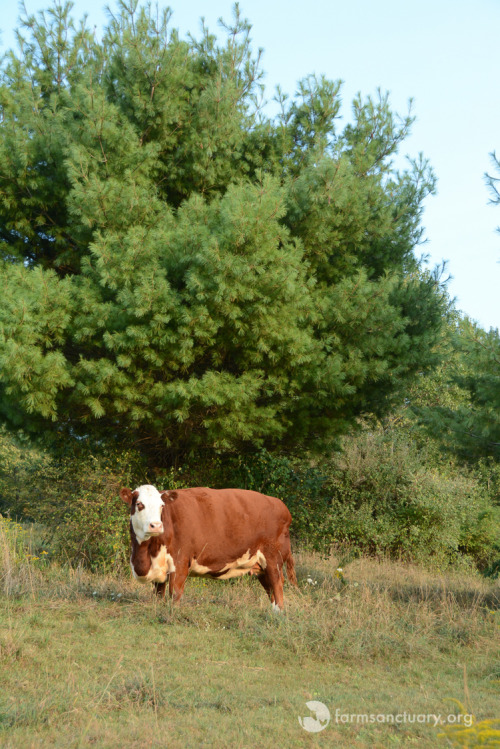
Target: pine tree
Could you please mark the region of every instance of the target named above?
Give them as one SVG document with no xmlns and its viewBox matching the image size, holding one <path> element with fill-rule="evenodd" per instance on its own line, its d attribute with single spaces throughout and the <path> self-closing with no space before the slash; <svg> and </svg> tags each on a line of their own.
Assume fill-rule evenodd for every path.
<svg viewBox="0 0 500 749">
<path fill-rule="evenodd" d="M 485 180 L 490 193 L 490 202 L 494 205 L 500 205 L 500 176 L 495 176 L 493 174 L 485 173 Z M 493 167 L 498 175 L 500 174 L 500 160 L 495 151 L 490 154 Z M 500 232 L 500 227 L 497 227 L 497 231 Z"/>
<path fill-rule="evenodd" d="M 391 112 L 387 96 L 354 100 L 352 124 L 339 131 L 340 83 L 312 76 L 300 82 L 298 95 L 291 101 L 279 92 L 282 114 L 271 120 L 260 112 L 261 73 L 259 56 L 252 57 L 248 25 L 237 8 L 224 47 L 205 28 L 201 40 L 179 38 L 166 11 L 159 20 L 150 8 L 122 2 L 99 43 L 84 24 L 74 25 L 68 5 L 56 4 L 43 15 L 24 19 L 18 54 L 8 52 L 0 78 L 0 234 L 2 301 L 0 308 L 0 365 L 1 413 L 5 422 L 40 434 L 123 439 L 157 455 L 198 447 L 229 449 L 286 443 L 295 448 L 317 446 L 346 430 L 362 412 L 384 413 L 414 375 L 433 365 L 446 298 L 435 277 L 423 271 L 413 252 L 421 240 L 422 200 L 435 188 L 428 162 L 421 157 L 400 174 L 391 161 L 412 125 L 411 113 L 401 119 Z"/>
<path fill-rule="evenodd" d="M 447 364 L 439 369 L 436 375 L 423 379 L 428 380 L 427 387 L 430 391 L 438 385 L 440 391 L 431 399 L 425 398 L 415 404 L 415 411 L 420 422 L 437 443 L 449 454 L 454 454 L 461 460 L 472 464 L 481 459 L 496 461 L 500 458 L 500 337 L 497 329 L 484 330 L 476 323 L 465 317 L 457 317 L 449 332 Z"/>
</svg>

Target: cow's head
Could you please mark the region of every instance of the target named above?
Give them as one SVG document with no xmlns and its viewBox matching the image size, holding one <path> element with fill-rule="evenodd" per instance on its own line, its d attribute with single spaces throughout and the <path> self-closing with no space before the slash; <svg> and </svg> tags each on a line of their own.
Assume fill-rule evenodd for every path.
<svg viewBox="0 0 500 749">
<path fill-rule="evenodd" d="M 121 489 L 120 494 L 123 501 L 130 507 L 131 521 L 134 532 L 138 542 L 141 543 L 152 537 L 161 535 L 164 529 L 162 519 L 162 510 L 164 506 L 163 496 L 166 492 L 160 493 L 154 486 L 148 485 L 143 485 L 133 491 L 127 488 Z"/>
</svg>

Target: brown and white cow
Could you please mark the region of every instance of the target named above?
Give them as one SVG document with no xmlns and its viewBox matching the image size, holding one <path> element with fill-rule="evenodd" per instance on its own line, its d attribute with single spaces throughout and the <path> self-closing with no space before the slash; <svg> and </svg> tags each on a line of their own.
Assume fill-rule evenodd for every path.
<svg viewBox="0 0 500 749">
<path fill-rule="evenodd" d="M 283 566 L 286 562 L 289 581 L 297 585 L 288 529 L 292 519 L 289 511 L 281 500 L 252 491 L 235 489 L 214 490 L 209 488 L 194 488 L 160 492 L 153 486 L 145 485 L 133 490 L 124 487 L 119 495 L 130 508 L 130 532 L 132 544 L 131 569 L 138 581 L 154 583 L 158 595 L 164 598 L 168 578 L 170 596 L 176 601 L 182 596 L 187 575 L 205 576 L 224 580 L 247 574 L 256 575 L 269 596 L 274 611 L 281 611 L 283 607 Z"/>
</svg>

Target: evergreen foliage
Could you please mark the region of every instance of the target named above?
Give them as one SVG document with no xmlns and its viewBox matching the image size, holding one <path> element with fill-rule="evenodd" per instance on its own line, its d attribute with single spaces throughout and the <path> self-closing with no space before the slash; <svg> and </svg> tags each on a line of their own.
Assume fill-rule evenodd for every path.
<svg viewBox="0 0 500 749">
<path fill-rule="evenodd" d="M 495 205 L 500 205 L 500 188 L 499 190 L 500 180 L 500 160 L 495 152 L 490 153 L 492 164 L 497 174 L 497 175 L 486 173 L 485 178 L 487 186 L 491 195 L 490 202 Z M 500 231 L 500 227 L 498 227 L 496 231 Z"/>
<path fill-rule="evenodd" d="M 9 426 L 66 438 L 125 439 L 164 463 L 169 453 L 204 447 L 227 450 L 278 444 L 310 448 L 346 431 L 364 411 L 383 415 L 415 375 L 437 363 L 436 347 L 446 299 L 436 277 L 423 271 L 413 252 L 421 240 L 422 201 L 434 188 L 434 176 L 422 156 L 401 173 L 391 161 L 412 126 L 412 116 L 397 117 L 384 94 L 354 100 L 352 122 L 339 129 L 340 83 L 312 76 L 301 81 L 293 101 L 278 91 L 281 113 L 270 120 L 259 109 L 261 61 L 251 53 L 248 22 L 241 17 L 237 6 L 223 46 L 205 29 L 201 39 L 180 40 L 167 11 L 161 16 L 134 1 L 121 2 L 100 43 L 85 24 L 73 24 L 70 4 L 56 4 L 42 15 L 25 17 L 19 36 L 19 53 L 8 52 L 0 76 L 0 281 L 4 291 L 0 308 L 0 415 Z"/>
<path fill-rule="evenodd" d="M 428 393 L 434 391 L 433 397 L 426 397 L 421 389 L 413 407 L 418 419 L 437 443 L 447 451 L 470 463 L 475 463 L 479 460 L 486 460 L 494 464 L 500 457 L 500 338 L 498 329 L 491 329 L 487 332 L 468 318 L 458 318 L 450 333 L 447 363 L 428 378 L 423 378 L 423 385 Z"/>
</svg>

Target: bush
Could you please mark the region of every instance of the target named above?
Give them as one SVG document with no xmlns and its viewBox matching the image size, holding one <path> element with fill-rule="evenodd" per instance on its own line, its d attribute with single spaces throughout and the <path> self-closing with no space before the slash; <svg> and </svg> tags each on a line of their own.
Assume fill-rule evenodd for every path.
<svg viewBox="0 0 500 749">
<path fill-rule="evenodd" d="M 493 504 L 482 482 L 473 474 L 458 470 L 456 466 L 438 468 L 427 464 L 425 451 L 418 451 L 412 443 L 381 431 L 367 431 L 345 441 L 344 452 L 331 462 L 328 483 L 331 490 L 335 540 L 348 542 L 367 552 L 407 557 L 421 562 L 430 561 L 434 563 L 471 562 L 483 568 L 492 563 L 496 554 L 495 541 L 500 537 L 500 509 Z"/>
<path fill-rule="evenodd" d="M 120 487 L 151 482 L 163 490 L 203 485 L 247 488 L 279 497 L 286 503 L 294 517 L 291 530 L 294 542 L 303 548 L 328 553 L 334 544 L 348 547 L 353 554 L 364 553 L 410 559 L 433 566 L 476 566 L 495 577 L 499 570 L 500 507 L 491 500 L 497 485 L 484 465 L 475 475 L 453 465 L 439 467 L 403 436 L 377 429 L 344 439 L 344 450 L 317 464 L 261 450 L 252 455 L 193 456 L 185 468 L 149 471 L 133 451 L 119 452 L 108 449 L 84 450 L 70 456 L 52 455 L 0 433 L 0 513 L 44 524 L 49 539 L 52 558 L 109 572 L 129 565 L 128 515 L 118 495 Z"/>
<path fill-rule="evenodd" d="M 305 548 L 326 552 L 334 545 L 348 547 L 353 554 L 365 553 L 410 559 L 433 566 L 477 566 L 494 574 L 498 550 L 496 542 L 500 536 L 500 508 L 491 501 L 484 475 L 477 475 L 453 465 L 439 467 L 428 459 L 426 451 L 417 449 L 412 440 L 378 428 L 344 439 L 343 450 L 315 464 L 307 460 L 271 454 L 263 450 L 251 455 L 219 459 L 208 465 L 199 464 L 198 469 L 206 482 L 209 476 L 215 486 L 240 486 L 279 497 L 288 505 L 293 517 L 291 532 L 295 541 Z"/>
<path fill-rule="evenodd" d="M 252 454 L 239 455 L 229 454 L 199 454 L 191 458 L 189 465 L 156 475 L 158 486 L 174 489 L 190 486 L 209 486 L 213 488 L 240 488 L 253 490 L 282 499 L 291 511 L 293 518 L 291 530 L 292 536 L 303 548 L 319 551 L 330 551 L 332 538 L 330 526 L 331 522 L 328 497 L 321 491 L 326 479 L 323 473 L 316 468 L 309 466 L 306 461 L 300 461 L 262 449 Z"/>
<path fill-rule="evenodd" d="M 255 454 L 234 459 L 227 464 L 225 479 L 235 486 L 250 489 L 280 498 L 285 502 L 293 517 L 291 529 L 292 538 L 304 548 L 318 551 L 329 552 L 333 541 L 333 530 L 329 499 L 324 487 L 326 478 L 322 471 L 304 461 L 294 461 L 284 455 L 272 455 L 264 449 Z"/>
<path fill-rule="evenodd" d="M 15 518 L 37 522 L 44 526 L 51 547 L 52 557 L 73 564 L 83 563 L 92 569 L 109 570 L 120 568 L 127 564 L 128 548 L 128 515 L 118 495 L 121 485 L 135 483 L 145 472 L 140 459 L 133 451 L 114 452 L 110 450 L 97 450 L 93 452 L 83 448 L 73 455 L 50 454 L 2 432 L 0 436 L 0 512 Z"/>
<path fill-rule="evenodd" d="M 78 464 L 75 484 L 64 502 L 64 512 L 60 524 L 56 526 L 57 534 L 56 555 L 72 563 L 83 561 L 91 570 L 109 571 L 126 567 L 128 563 L 129 531 L 129 515 L 119 497 L 119 489 L 125 484 L 134 483 L 130 480 L 132 472 L 131 463 L 135 459 L 134 455 L 125 454 L 119 457 L 103 458 L 89 456 Z"/>
</svg>

